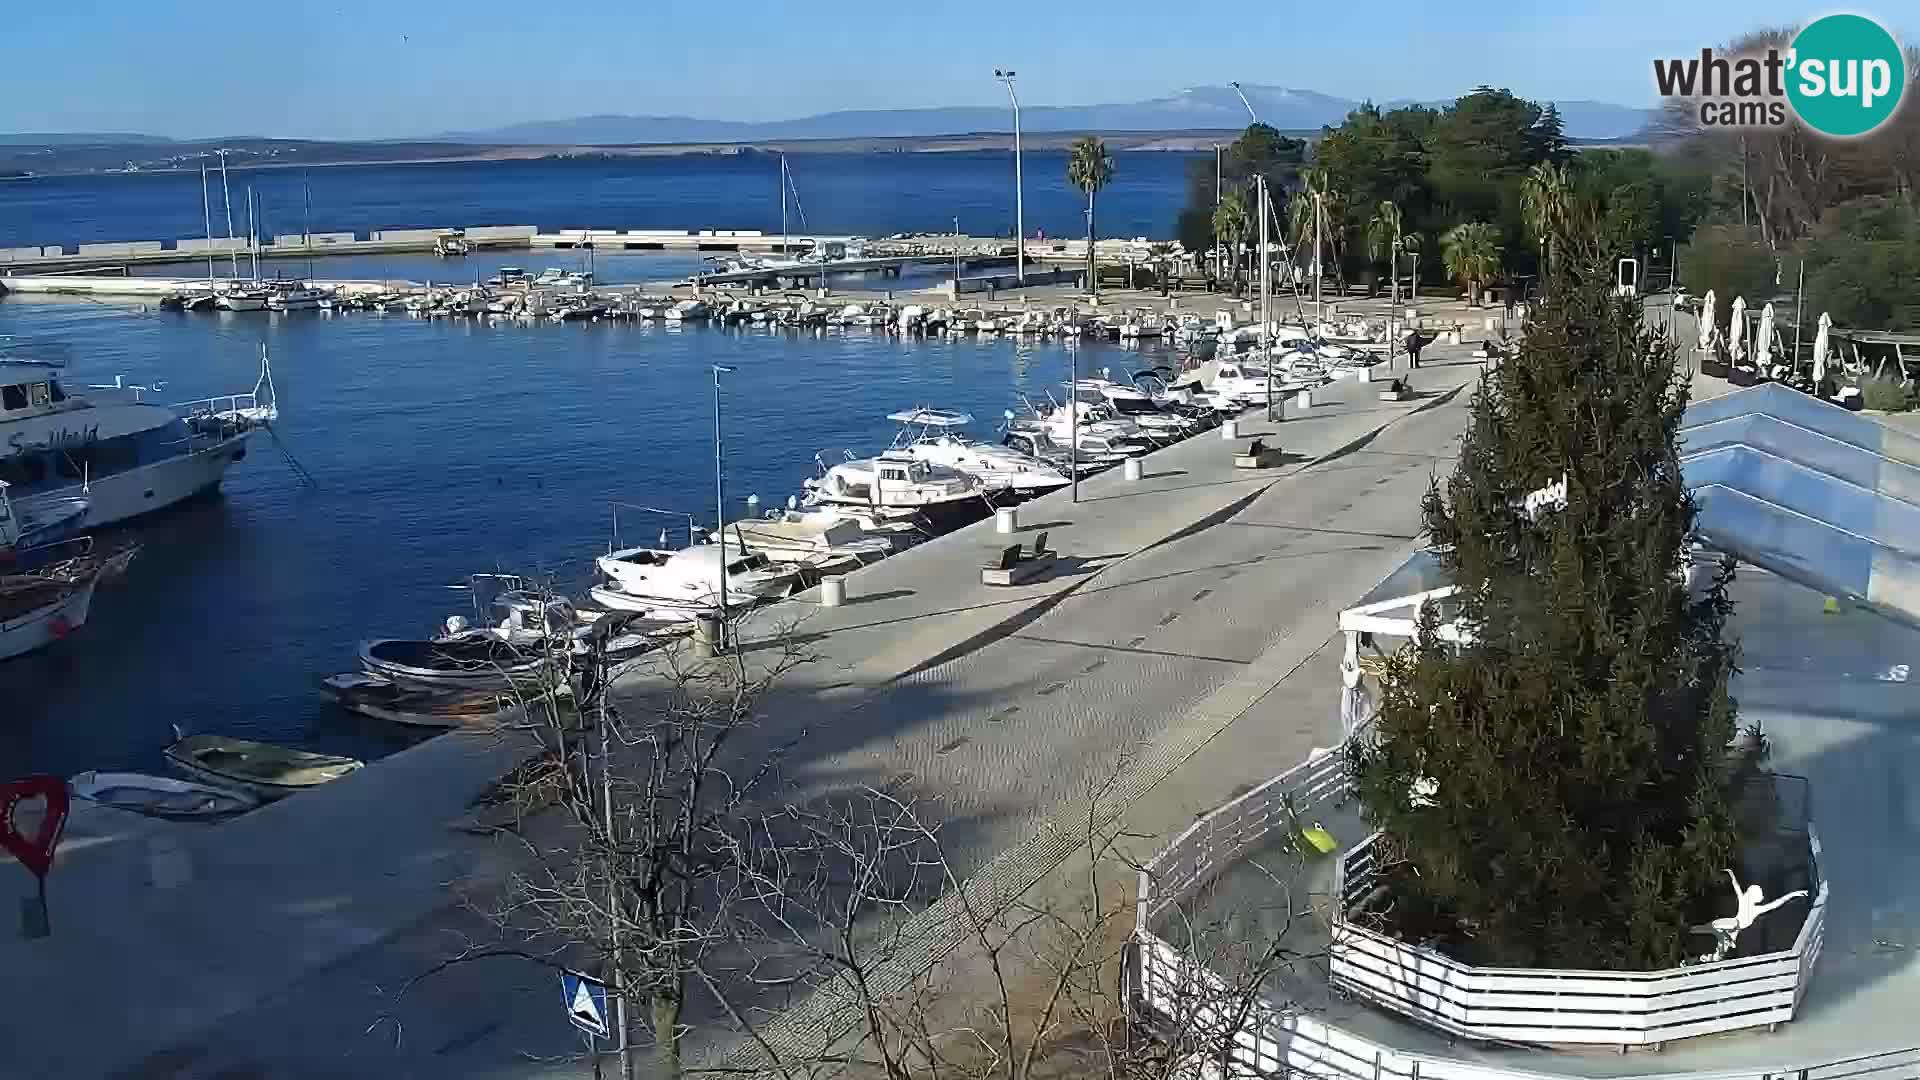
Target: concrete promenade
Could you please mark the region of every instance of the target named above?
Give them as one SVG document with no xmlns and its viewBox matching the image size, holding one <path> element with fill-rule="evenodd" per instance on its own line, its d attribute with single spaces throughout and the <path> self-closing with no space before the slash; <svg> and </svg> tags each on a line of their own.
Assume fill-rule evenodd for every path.
<svg viewBox="0 0 1920 1080">
<path fill-rule="evenodd" d="M 770 744 L 799 738 L 787 775 L 806 794 L 885 784 L 941 801 L 950 853 L 963 874 L 987 873 L 1016 890 L 1043 880 L 1066 853 L 1045 828 L 1054 805 L 1115 770 L 1142 823 L 1171 835 L 1200 811 L 1300 755 L 1332 721 L 1333 684 L 1300 686 L 1300 672 L 1333 633 L 1333 614 L 1403 559 L 1418 528 L 1416 502 L 1458 438 L 1473 364 L 1465 347 L 1434 346 L 1414 384 L 1423 397 L 1401 405 L 1378 402 L 1375 384 L 1336 383 L 1324 403 L 1273 428 L 1251 413 L 1242 434 L 1277 440 L 1291 455 L 1286 467 L 1250 476 L 1231 469 L 1231 446 L 1211 433 L 1151 456 L 1143 482 L 1110 473 L 1084 483 L 1078 505 L 1061 493 L 1022 507 L 1024 541 L 1043 528 L 1064 558 L 1055 576 L 1017 590 L 989 590 L 977 582 L 981 554 L 1008 540 L 979 525 L 853 575 L 847 607 L 807 611 L 795 630 L 822 659 L 794 673 L 763 710 Z M 53 939 L 0 939 L 7 1067 L 25 1076 L 231 1077 L 579 1075 L 553 1060 L 576 1050 L 549 972 L 507 959 L 469 967 L 398 994 L 399 987 L 482 929 L 459 905 L 464 890 L 483 894 L 507 859 L 491 842 L 450 830 L 471 798 L 523 751 L 486 737 L 449 735 L 323 789 L 211 829 L 168 826 L 100 811 L 77 815 L 52 884 Z M 783 1027 L 796 1039 L 825 1018 L 802 1006 Z M 172 882 L 170 841 L 186 851 L 192 877 Z M 1239 742 L 1224 758 L 1214 750 L 1223 731 Z"/>
</svg>

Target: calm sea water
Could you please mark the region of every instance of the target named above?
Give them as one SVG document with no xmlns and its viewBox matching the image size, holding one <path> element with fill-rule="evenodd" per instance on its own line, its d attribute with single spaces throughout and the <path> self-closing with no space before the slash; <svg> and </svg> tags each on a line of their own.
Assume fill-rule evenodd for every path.
<svg viewBox="0 0 1920 1080">
<path fill-rule="evenodd" d="M 313 232 L 531 223 L 546 228 L 780 229 L 779 159 L 757 155 L 689 156 L 233 170 L 229 177 L 236 234 L 245 235 L 246 188 L 256 192 L 263 236 L 303 232 L 309 192 Z M 819 232 L 878 235 L 902 231 L 949 231 L 958 216 L 961 229 L 973 235 L 1012 235 L 1015 219 L 1012 157 L 1007 151 L 953 153 L 792 155 L 788 159 L 799 201 L 791 226 Z M 201 179 L 196 172 L 50 178 L 0 185 L 0 247 L 200 237 L 204 233 Z M 1098 230 L 1101 236 L 1169 236 L 1182 199 L 1187 153 L 1135 152 L 1116 155 L 1115 180 L 1098 198 Z M 1025 227 L 1052 235 L 1083 236 L 1085 199 L 1066 183 L 1064 152 L 1034 152 L 1024 155 Z M 227 230 L 217 173 L 211 187 L 216 236 Z"/>
<path fill-rule="evenodd" d="M 921 403 L 972 410 L 984 438 L 1017 392 L 1061 385 L 1069 368 L 1065 349 L 1000 340 L 902 341 L 861 331 L 810 334 L 599 324 L 516 326 L 359 315 L 182 315 L 99 303 L 0 301 L 0 333 L 53 338 L 72 346 L 71 384 L 166 381 L 166 401 L 250 388 L 262 341 L 270 345 L 284 408 L 279 435 L 320 484 L 304 489 L 266 438 L 230 474 L 222 496 L 138 524 L 146 548 L 129 577 L 99 594 L 90 623 L 57 649 L 0 665 L 0 776 L 97 768 L 157 769 L 172 725 L 370 756 L 396 748 L 399 735 L 327 707 L 316 695 L 315 678 L 352 667 L 362 637 L 423 634 L 466 602 L 443 586 L 477 570 L 512 569 L 583 579 L 607 541 L 610 499 L 712 516 L 712 363 L 731 365 L 723 400 L 727 487 L 737 511 L 748 492 L 775 506 L 813 472 L 812 455 L 824 447 L 874 451 L 892 436 L 886 412 Z M 674 276 L 673 259 L 629 258 L 613 272 L 633 279 Z M 1082 369 L 1138 364 L 1141 357 L 1090 345 L 1081 351 Z M 628 538 L 655 536 L 664 520 L 622 515 Z"/>
</svg>

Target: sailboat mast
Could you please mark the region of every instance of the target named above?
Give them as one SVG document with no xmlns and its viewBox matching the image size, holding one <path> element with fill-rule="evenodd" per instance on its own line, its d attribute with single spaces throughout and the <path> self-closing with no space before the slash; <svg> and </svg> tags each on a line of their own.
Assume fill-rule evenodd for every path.
<svg viewBox="0 0 1920 1080">
<path fill-rule="evenodd" d="M 1256 178 L 1260 240 L 1259 252 L 1260 264 L 1260 302 L 1259 306 L 1261 325 L 1258 339 L 1266 375 L 1266 391 L 1268 418 L 1274 420 L 1273 379 L 1273 367 L 1275 360 L 1269 348 L 1269 336 L 1271 325 L 1270 301 L 1271 275 L 1269 203 L 1265 177 L 1259 174 Z"/>
<path fill-rule="evenodd" d="M 255 198 L 253 188 L 249 185 L 247 189 L 247 214 L 249 231 L 248 236 L 252 279 L 256 284 L 260 280 L 257 243 L 258 239 L 257 227 L 255 215 Z"/>
<path fill-rule="evenodd" d="M 306 276 L 310 281 L 313 276 L 313 263 L 311 239 L 311 200 L 310 183 L 303 179 L 303 198 L 304 202 L 303 217 L 303 241 L 306 257 Z"/>
<path fill-rule="evenodd" d="M 790 257 L 791 246 L 788 236 L 788 224 L 787 201 L 788 183 L 787 160 L 783 153 L 780 158 L 781 220 L 782 244 L 781 252 L 783 258 Z"/>
<path fill-rule="evenodd" d="M 226 236 L 230 258 L 230 276 L 238 278 L 237 252 L 233 245 L 235 239 L 233 211 L 228 180 L 227 159 L 227 151 L 223 148 L 219 151 L 223 193 L 223 200 L 226 216 Z"/>
<path fill-rule="evenodd" d="M 203 158 L 201 162 L 201 175 L 203 191 L 203 219 L 207 241 L 208 282 L 210 293 L 213 289 L 215 276 L 214 253 L 212 245 L 210 206 L 210 197 L 206 164 Z"/>
</svg>

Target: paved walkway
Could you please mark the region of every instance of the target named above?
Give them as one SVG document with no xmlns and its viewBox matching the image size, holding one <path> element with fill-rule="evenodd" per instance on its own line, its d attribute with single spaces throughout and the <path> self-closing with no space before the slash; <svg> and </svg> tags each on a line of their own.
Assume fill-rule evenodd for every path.
<svg viewBox="0 0 1920 1080">
<path fill-rule="evenodd" d="M 1064 854 L 1047 827 L 1050 804 L 1128 762 L 1126 789 L 1169 827 L 1268 772 L 1331 713 L 1331 697 L 1296 716 L 1283 682 L 1332 633 L 1332 614 L 1394 566 L 1417 528 L 1413 504 L 1460 429 L 1464 392 L 1478 364 L 1435 362 L 1415 377 L 1423 399 L 1388 406 L 1363 384 L 1337 384 L 1326 403 L 1272 428 L 1252 417 L 1242 432 L 1278 440 L 1298 461 L 1254 478 L 1231 470 L 1229 445 L 1208 434 L 1153 456 L 1140 483 L 1111 472 L 1084 484 L 1079 505 L 1059 494 L 1022 507 L 1028 537 L 1044 527 L 1065 561 L 1056 577 L 1022 589 L 992 592 L 977 584 L 980 553 L 1002 540 L 985 523 L 854 575 L 847 607 L 813 612 L 798 629 L 821 656 L 767 704 L 767 740 L 801 739 L 789 775 L 807 793 L 894 782 L 943 800 L 953 823 L 947 836 L 962 873 L 979 870 L 1016 889 L 1042 879 Z M 77 818 L 54 883 L 52 940 L 0 940 L 8 1066 L 26 1075 L 181 1077 L 529 1075 L 545 1069 L 527 1055 L 564 1055 L 574 1047 L 547 974 L 509 960 L 465 969 L 394 998 L 395 988 L 480 929 L 448 888 L 461 880 L 482 885 L 499 862 L 483 843 L 445 828 L 518 751 L 489 739 L 451 736 L 428 743 L 334 785 L 213 829 L 187 830 L 104 813 Z M 150 885 L 150 840 L 178 836 L 195 866 L 194 880 L 168 889 Z M 1210 738 L 1232 726 L 1275 744 L 1211 772 L 1195 772 Z"/>
</svg>

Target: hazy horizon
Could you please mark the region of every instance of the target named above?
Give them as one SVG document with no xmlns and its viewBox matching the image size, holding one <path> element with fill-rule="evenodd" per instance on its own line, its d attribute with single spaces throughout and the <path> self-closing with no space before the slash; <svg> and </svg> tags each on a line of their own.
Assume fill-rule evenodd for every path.
<svg viewBox="0 0 1920 1080">
<path fill-rule="evenodd" d="M 718 23 L 704 6 L 639 11 L 604 0 L 577 0 L 562 19 L 528 19 L 525 5 L 502 0 L 467 0 L 458 18 L 363 0 L 333 0 L 321 6 L 270 9 L 270 19 L 234 19 L 223 8 L 165 5 L 119 9 L 107 20 L 81 6 L 34 5 L 9 14 L 10 70 L 17 86 L 57 87 L 59 92 L 13 96 L 0 111 L 0 131 L 134 133 L 189 140 L 247 135 L 325 140 L 399 139 L 600 115 L 687 117 L 706 122 L 767 123 L 845 110 L 1006 107 L 994 68 L 1014 68 L 1024 107 L 1131 103 L 1233 81 L 1373 101 L 1450 99 L 1484 82 L 1538 100 L 1586 100 L 1636 108 L 1656 105 L 1651 59 L 1690 53 L 1761 26 L 1795 24 L 1824 11 L 1804 4 L 1709 2 L 1678 7 L 1642 2 L 1585 10 L 1442 9 L 1404 0 L 1302 13 L 1242 0 L 1194 15 L 1134 1 L 1035 5 L 992 0 L 966 8 L 963 33 L 874 0 L 848 0 L 825 12 L 763 0 L 742 0 Z M 1888 13 L 1866 10 L 1903 35 Z"/>
</svg>

